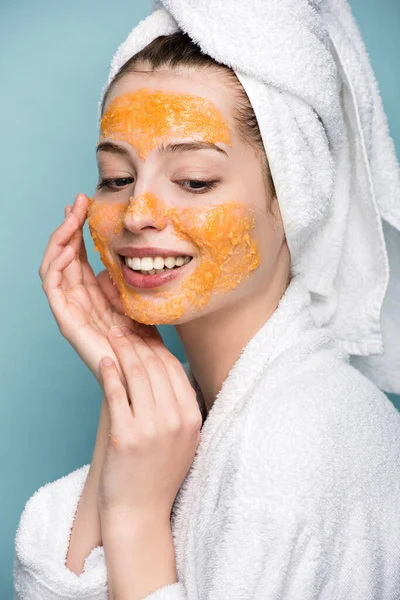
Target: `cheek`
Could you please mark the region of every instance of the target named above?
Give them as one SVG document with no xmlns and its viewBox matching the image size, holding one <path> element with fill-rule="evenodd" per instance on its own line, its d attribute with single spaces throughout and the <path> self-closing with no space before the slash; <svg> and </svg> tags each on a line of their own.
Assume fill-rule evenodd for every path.
<svg viewBox="0 0 400 600">
<path fill-rule="evenodd" d="M 124 203 L 114 204 L 102 204 L 96 203 L 92 197 L 89 202 L 88 217 L 88 224 L 91 236 L 93 240 L 95 248 L 103 256 L 105 250 L 114 236 L 119 234 L 123 225 L 123 219 L 126 206 Z"/>
<path fill-rule="evenodd" d="M 199 251 L 201 260 L 198 267 L 194 273 L 190 288 L 193 303 L 201 297 L 200 304 L 205 305 L 208 300 L 211 292 L 218 293 L 228 292 L 240 284 L 260 263 L 258 248 L 254 235 L 254 215 L 252 209 L 241 204 L 232 202 L 213 207 L 208 207 L 198 210 L 187 209 L 177 214 L 171 215 L 177 235 L 195 243 Z"/>
</svg>

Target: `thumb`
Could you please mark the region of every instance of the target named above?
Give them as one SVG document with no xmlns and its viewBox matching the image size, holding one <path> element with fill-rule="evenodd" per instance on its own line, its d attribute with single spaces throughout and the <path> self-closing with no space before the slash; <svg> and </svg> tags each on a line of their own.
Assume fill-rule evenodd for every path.
<svg viewBox="0 0 400 600">
<path fill-rule="evenodd" d="M 98 273 L 97 278 L 98 284 L 106 298 L 117 312 L 123 315 L 124 313 L 124 308 L 120 296 L 119 291 L 117 287 L 112 280 L 107 270 L 106 269 Z"/>
</svg>

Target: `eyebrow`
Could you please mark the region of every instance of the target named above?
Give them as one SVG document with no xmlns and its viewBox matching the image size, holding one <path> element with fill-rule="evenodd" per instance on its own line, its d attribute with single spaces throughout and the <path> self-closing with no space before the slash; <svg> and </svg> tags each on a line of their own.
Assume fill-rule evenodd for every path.
<svg viewBox="0 0 400 600">
<path fill-rule="evenodd" d="M 197 141 L 193 142 L 185 142 L 165 144 L 166 143 L 161 143 L 157 150 L 160 154 L 173 153 L 179 153 L 196 150 L 207 149 L 212 149 L 228 156 L 225 150 L 215 144 L 203 141 Z M 129 155 L 129 151 L 124 147 L 109 141 L 99 143 L 96 149 L 96 152 L 103 151 L 112 152 L 112 153 L 126 156 Z"/>
<path fill-rule="evenodd" d="M 96 149 L 96 153 L 100 151 L 105 151 L 121 155 L 129 155 L 129 153 L 127 149 L 112 142 L 107 141 L 105 142 L 101 142 L 97 145 Z"/>
<path fill-rule="evenodd" d="M 176 153 L 180 153 L 190 151 L 205 149 L 211 149 L 219 152 L 224 154 L 228 156 L 225 150 L 213 143 L 202 141 L 195 141 L 191 142 L 183 142 L 166 144 L 162 142 L 158 148 L 158 151 L 161 155 L 169 152 Z"/>
</svg>

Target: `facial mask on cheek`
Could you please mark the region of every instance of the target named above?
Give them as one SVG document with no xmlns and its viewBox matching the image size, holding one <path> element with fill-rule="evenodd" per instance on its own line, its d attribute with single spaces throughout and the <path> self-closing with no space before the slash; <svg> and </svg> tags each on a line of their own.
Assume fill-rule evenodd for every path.
<svg viewBox="0 0 400 600">
<path fill-rule="evenodd" d="M 233 202 L 219 205 L 184 209 L 168 208 L 152 194 L 147 193 L 130 204 L 107 204 L 97 203 L 91 198 L 89 206 L 89 227 L 95 246 L 105 267 L 119 290 L 126 315 L 139 322 L 147 324 L 171 324 L 189 311 L 201 310 L 208 304 L 213 294 L 227 293 L 241 284 L 260 263 L 257 242 L 253 239 L 254 219 L 253 210 L 246 206 Z M 192 261 L 196 261 L 197 267 L 188 275 L 172 282 L 169 290 L 138 292 L 128 286 L 123 279 L 120 264 L 115 261 L 109 249 L 114 236 L 121 232 L 125 215 L 127 210 L 150 211 L 155 220 L 170 221 L 173 226 L 175 235 L 189 243 L 195 255 Z"/>
</svg>

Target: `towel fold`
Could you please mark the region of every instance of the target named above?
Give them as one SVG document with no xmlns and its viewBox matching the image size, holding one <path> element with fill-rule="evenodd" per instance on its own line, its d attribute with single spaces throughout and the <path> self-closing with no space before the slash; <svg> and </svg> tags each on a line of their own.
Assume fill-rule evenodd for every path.
<svg viewBox="0 0 400 600">
<path fill-rule="evenodd" d="M 115 53 L 102 97 L 120 66 L 158 36 L 182 30 L 207 54 L 234 70 L 252 103 L 259 125 L 276 190 L 291 258 L 291 273 L 303 277 L 312 298 L 311 310 L 316 324 L 331 329 L 354 366 L 386 392 L 400 393 L 400 313 L 396 305 L 400 296 L 400 171 L 378 87 L 362 37 L 346 0 L 164 0 L 155 3 L 152 14 L 135 27 Z"/>
</svg>

